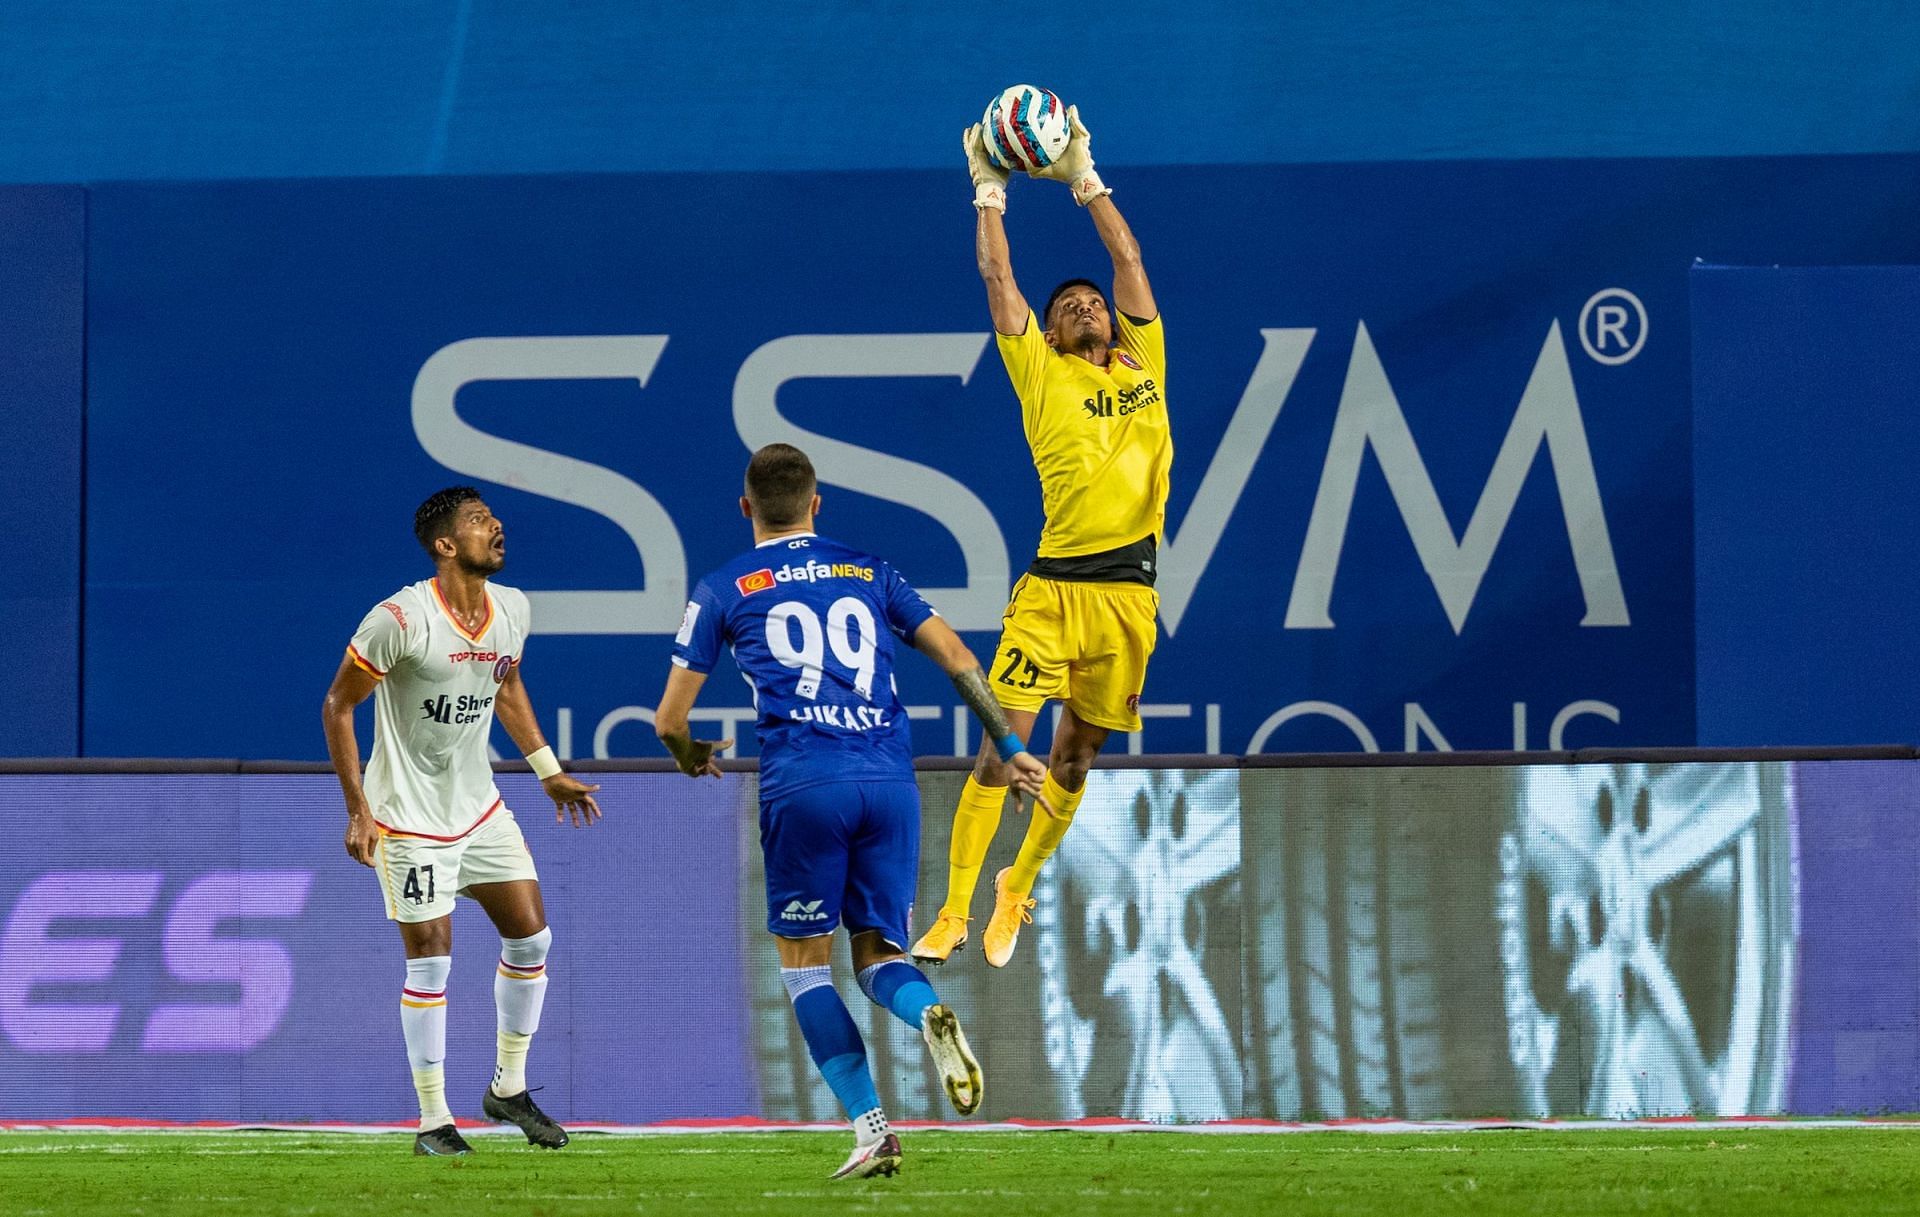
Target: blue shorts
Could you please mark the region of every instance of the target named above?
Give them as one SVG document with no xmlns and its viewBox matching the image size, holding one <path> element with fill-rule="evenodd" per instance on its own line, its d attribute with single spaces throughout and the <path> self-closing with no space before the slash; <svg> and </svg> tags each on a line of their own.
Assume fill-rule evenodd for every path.
<svg viewBox="0 0 1920 1217">
<path fill-rule="evenodd" d="M 877 930 L 894 947 L 905 951 L 918 875 L 920 805 L 918 785 L 911 781 L 838 781 L 815 785 L 761 801 L 760 834 L 765 863 L 769 932 L 784 938 L 806 938 L 829 934 L 843 924 L 851 934 Z"/>
</svg>

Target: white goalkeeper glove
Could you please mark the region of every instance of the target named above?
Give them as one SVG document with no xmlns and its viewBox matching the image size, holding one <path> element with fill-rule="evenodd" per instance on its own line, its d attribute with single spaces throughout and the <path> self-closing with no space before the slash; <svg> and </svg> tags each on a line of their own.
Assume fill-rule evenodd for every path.
<svg viewBox="0 0 1920 1217">
<path fill-rule="evenodd" d="M 1112 194 L 1094 170 L 1094 162 L 1090 152 L 1090 134 L 1078 116 L 1077 106 L 1069 106 L 1067 112 L 1071 134 L 1067 147 L 1049 166 L 1031 172 L 1030 176 L 1061 181 L 1068 185 L 1077 204 L 1085 208 L 1096 197 Z"/>
<path fill-rule="evenodd" d="M 976 123 L 963 132 L 963 149 L 967 158 L 969 172 L 975 188 L 974 205 L 976 209 L 991 209 L 1004 214 L 1009 171 L 994 164 L 987 155 L 982 124 Z"/>
</svg>

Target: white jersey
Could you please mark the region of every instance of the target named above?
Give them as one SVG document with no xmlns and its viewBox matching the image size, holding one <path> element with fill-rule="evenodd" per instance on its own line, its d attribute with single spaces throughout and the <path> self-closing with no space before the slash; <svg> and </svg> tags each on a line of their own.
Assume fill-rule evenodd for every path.
<svg viewBox="0 0 1920 1217">
<path fill-rule="evenodd" d="M 494 813 L 502 804 L 490 766 L 487 745 L 500 684 L 521 660 L 531 621 L 527 597 L 517 589 L 489 583 L 487 618 L 472 635 L 458 624 L 433 578 L 402 589 L 367 613 L 347 650 L 352 661 L 379 681 L 375 698 L 375 742 L 363 782 L 375 822 L 390 832 L 439 840 L 459 840 Z"/>
</svg>

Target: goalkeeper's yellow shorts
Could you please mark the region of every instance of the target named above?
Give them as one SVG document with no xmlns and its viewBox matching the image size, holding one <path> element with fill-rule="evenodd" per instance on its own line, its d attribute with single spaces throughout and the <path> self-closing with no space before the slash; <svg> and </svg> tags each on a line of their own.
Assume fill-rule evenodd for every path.
<svg viewBox="0 0 1920 1217">
<path fill-rule="evenodd" d="M 1048 700 L 1062 700 L 1082 721 L 1116 731 L 1138 731 L 1141 727 L 1138 706 L 1149 659 L 1156 644 L 1158 594 L 1145 584 L 1062 581 L 1026 574 L 1014 586 L 989 678 L 998 700 L 1008 709 L 1038 712 Z"/>
</svg>

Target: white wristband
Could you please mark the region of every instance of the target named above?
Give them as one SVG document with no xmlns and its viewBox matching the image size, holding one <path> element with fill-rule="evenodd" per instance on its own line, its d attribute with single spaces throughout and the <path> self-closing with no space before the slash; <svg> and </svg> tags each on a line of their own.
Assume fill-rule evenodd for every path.
<svg viewBox="0 0 1920 1217">
<path fill-rule="evenodd" d="M 1089 205 L 1094 198 L 1112 194 L 1111 189 L 1106 187 L 1098 175 L 1092 169 L 1072 182 L 1070 186 L 1075 202 L 1084 207 Z"/>
<path fill-rule="evenodd" d="M 537 778 L 544 781 L 563 772 L 561 765 L 555 757 L 551 746 L 546 746 L 525 757 Z"/>
<path fill-rule="evenodd" d="M 975 209 L 990 209 L 1004 213 L 1006 204 L 1006 194 L 1004 186 L 988 183 L 976 185 L 974 203 Z"/>
</svg>

